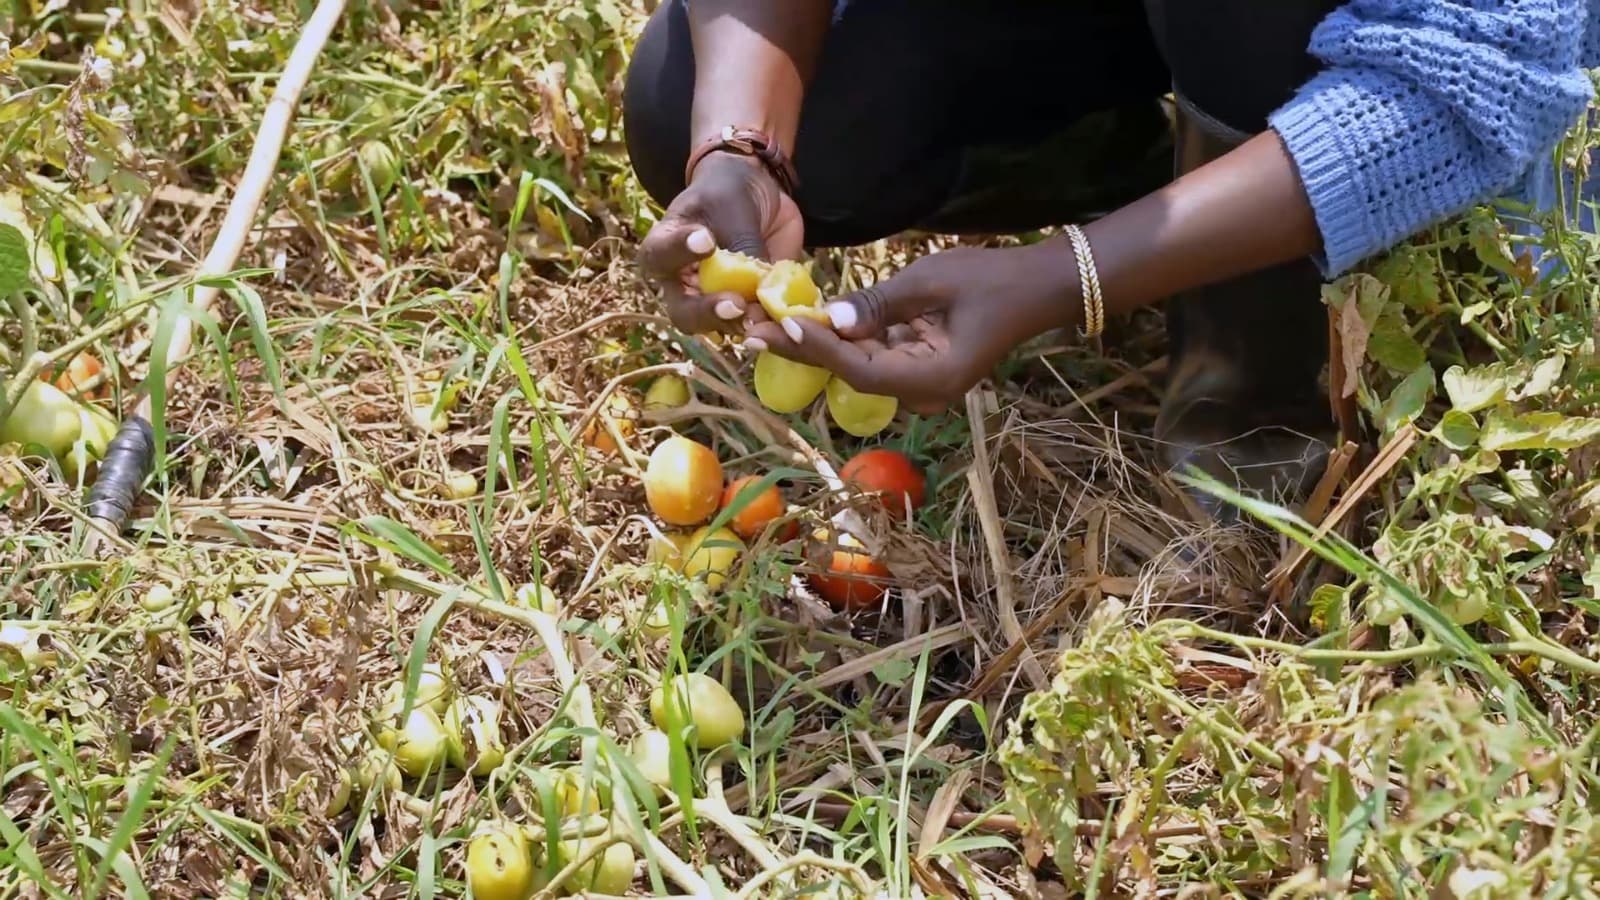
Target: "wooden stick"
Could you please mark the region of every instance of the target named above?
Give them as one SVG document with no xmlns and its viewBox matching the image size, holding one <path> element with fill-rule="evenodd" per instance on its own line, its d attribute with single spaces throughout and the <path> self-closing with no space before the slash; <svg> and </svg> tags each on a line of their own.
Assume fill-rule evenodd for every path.
<svg viewBox="0 0 1600 900">
<path fill-rule="evenodd" d="M 197 280 L 219 278 L 232 271 L 243 249 L 275 171 L 300 96 L 329 37 L 343 12 L 345 0 L 319 0 L 278 80 L 274 93 L 264 112 L 247 165 L 213 245 L 195 273 Z M 186 315 L 179 319 L 165 355 L 165 383 L 169 392 L 175 385 L 181 367 L 177 362 L 185 358 L 193 342 L 193 317 Z M 221 289 L 213 284 L 197 284 L 192 301 L 197 311 L 204 312 L 214 301 Z M 116 534 L 123 523 L 96 517 L 86 549 L 93 551 L 98 535 Z M 146 390 L 132 413 L 133 418 L 149 421 L 153 411 L 153 395 Z"/>
</svg>

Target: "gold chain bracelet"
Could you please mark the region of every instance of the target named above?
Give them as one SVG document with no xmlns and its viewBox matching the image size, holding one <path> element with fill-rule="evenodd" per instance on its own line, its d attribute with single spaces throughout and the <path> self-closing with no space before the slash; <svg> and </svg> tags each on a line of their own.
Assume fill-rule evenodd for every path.
<svg viewBox="0 0 1600 900">
<path fill-rule="evenodd" d="M 1085 311 L 1084 333 L 1086 337 L 1097 337 L 1104 329 L 1104 313 L 1103 298 L 1091 247 L 1083 229 L 1076 225 L 1067 225 L 1064 229 L 1072 245 L 1079 276 Z"/>
</svg>

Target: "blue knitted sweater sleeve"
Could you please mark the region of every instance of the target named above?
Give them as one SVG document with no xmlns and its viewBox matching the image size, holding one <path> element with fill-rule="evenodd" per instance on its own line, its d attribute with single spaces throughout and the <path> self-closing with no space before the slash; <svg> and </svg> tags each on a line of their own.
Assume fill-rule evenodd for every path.
<svg viewBox="0 0 1600 900">
<path fill-rule="evenodd" d="M 1318 263 L 1330 278 L 1438 221 L 1511 190 L 1540 163 L 1584 111 L 1593 87 L 1579 63 L 1595 0 L 1353 0 L 1319 23 L 1308 49 L 1325 67 L 1269 118 L 1296 163 L 1325 243 Z"/>
</svg>

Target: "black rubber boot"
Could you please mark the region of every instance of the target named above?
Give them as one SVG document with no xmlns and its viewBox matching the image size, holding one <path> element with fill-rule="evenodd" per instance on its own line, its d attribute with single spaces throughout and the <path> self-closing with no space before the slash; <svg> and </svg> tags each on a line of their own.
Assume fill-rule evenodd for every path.
<svg viewBox="0 0 1600 900">
<path fill-rule="evenodd" d="M 1321 378 L 1327 355 L 1327 318 L 1320 299 L 1321 275 L 1308 259 L 1181 295 L 1168 301 L 1169 364 L 1166 391 L 1154 430 L 1166 464 L 1176 470 L 1193 465 L 1225 483 L 1270 501 L 1287 504 L 1303 499 L 1323 473 L 1336 431 Z M 1248 138 L 1201 112 L 1180 96 L 1177 113 L 1176 169 L 1180 176 L 1228 152 Z M 1203 507 L 1220 521 L 1234 521 L 1237 509 L 1202 492 L 1194 492 Z"/>
</svg>

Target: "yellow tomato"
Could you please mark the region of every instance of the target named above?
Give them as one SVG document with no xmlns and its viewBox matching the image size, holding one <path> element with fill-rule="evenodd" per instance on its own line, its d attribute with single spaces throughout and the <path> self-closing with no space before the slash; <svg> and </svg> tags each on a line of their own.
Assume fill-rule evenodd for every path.
<svg viewBox="0 0 1600 900">
<path fill-rule="evenodd" d="M 722 586 L 730 575 L 740 553 L 746 549 L 745 544 L 732 530 L 724 527 L 713 531 L 706 527 L 695 531 L 686 541 L 684 562 L 681 570 L 684 575 L 693 578 L 703 575 L 708 586 L 714 589 Z"/>
<path fill-rule="evenodd" d="M 846 432 L 858 437 L 869 437 L 880 432 L 893 420 L 898 408 L 898 400 L 893 397 L 859 392 L 836 375 L 828 381 L 826 388 L 827 406 L 834 421 Z"/>
<path fill-rule="evenodd" d="M 757 291 L 764 277 L 770 269 L 770 265 L 754 257 L 724 249 L 718 249 L 701 261 L 698 268 L 699 286 L 702 294 L 732 293 L 749 300 L 757 300 Z"/>
<path fill-rule="evenodd" d="M 487 697 L 461 696 L 450 706 L 443 723 L 446 736 L 449 760 L 455 766 L 475 776 L 487 775 L 504 761 L 505 749 L 499 724 L 501 709 L 499 704 Z"/>
<path fill-rule="evenodd" d="M 467 881 L 475 900 L 525 900 L 534 890 L 534 868 L 529 844 L 522 830 L 509 824 L 496 824 L 480 828 L 470 841 L 466 856 Z"/>
<path fill-rule="evenodd" d="M 753 380 L 756 394 L 762 404 L 773 411 L 782 414 L 791 414 L 803 410 L 814 401 L 828 383 L 831 376 L 829 370 L 790 360 L 768 351 L 762 351 L 756 358 Z"/>
<path fill-rule="evenodd" d="M 681 376 L 666 374 L 653 381 L 646 393 L 644 403 L 646 410 L 657 410 L 681 407 L 690 401 L 690 390 L 688 384 Z"/>
<path fill-rule="evenodd" d="M 677 729 L 688 723 L 694 724 L 696 745 L 703 750 L 713 750 L 739 737 L 745 729 L 744 713 L 732 696 L 716 679 L 701 673 L 687 673 L 670 679 L 652 693 L 649 702 L 652 720 L 656 726 L 664 731 Z"/>
<path fill-rule="evenodd" d="M 768 315 L 776 322 L 794 316 L 808 317 L 828 325 L 830 320 L 820 306 L 821 292 L 812 279 L 808 265 L 792 260 L 781 260 L 773 265 L 763 278 L 756 292 L 757 298 Z"/>
</svg>

